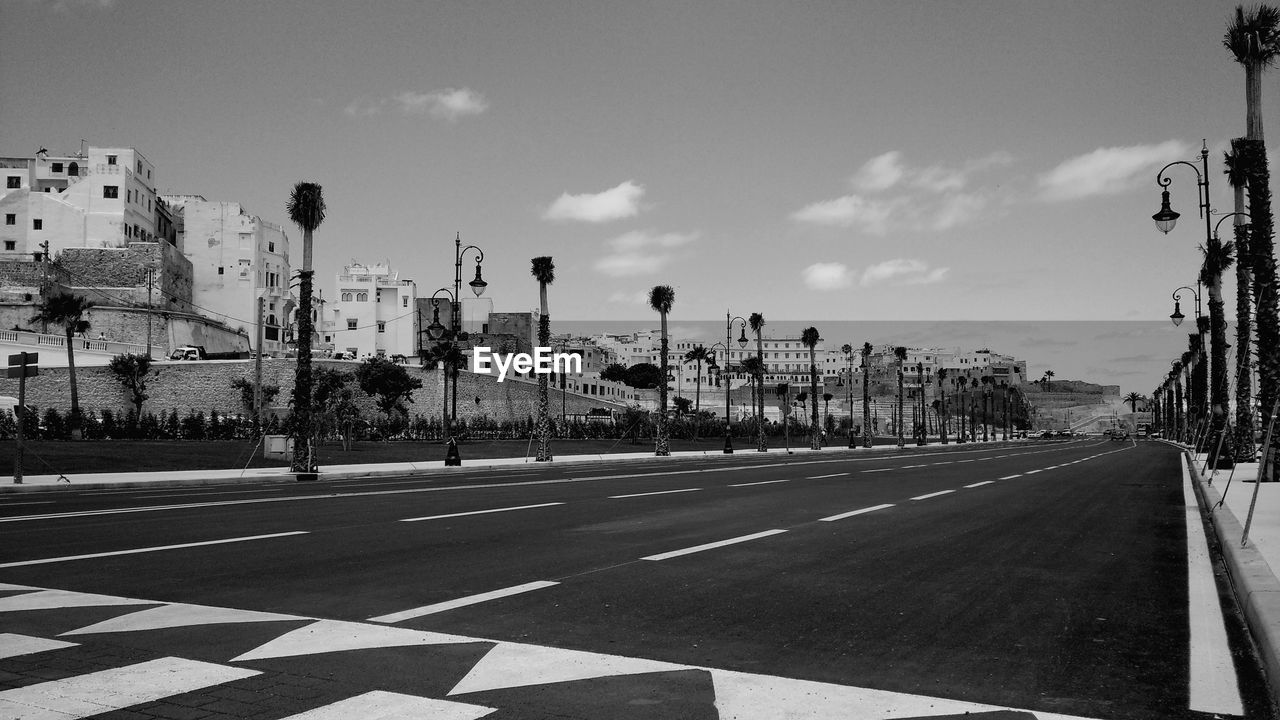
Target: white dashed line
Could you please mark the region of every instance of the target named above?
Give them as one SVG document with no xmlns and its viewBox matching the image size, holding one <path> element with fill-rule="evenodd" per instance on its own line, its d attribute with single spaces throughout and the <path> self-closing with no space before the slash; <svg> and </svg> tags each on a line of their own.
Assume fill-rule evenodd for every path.
<svg viewBox="0 0 1280 720">
<path fill-rule="evenodd" d="M 890 471 L 896 468 L 881 468 L 877 469 L 863 470 L 860 472 L 864 473 L 870 473 Z"/>
<path fill-rule="evenodd" d="M 841 473 L 836 473 L 824 475 L 814 476 L 808 477 L 804 479 L 822 479 L 835 477 L 846 476 L 851 473 L 845 472 Z"/>
<path fill-rule="evenodd" d="M 660 561 L 703 551 L 740 543 L 787 532 L 782 529 L 774 529 L 758 533 L 692 547 L 644 557 L 640 559 L 652 561 Z"/>
<path fill-rule="evenodd" d="M 208 541 L 187 543 L 80 555 L 21 561 L 0 564 L 0 568 L 4 568 L 53 563 L 89 559 L 181 549 L 230 543 L 243 542 L 307 534 L 309 531 L 295 531 L 289 532 L 232 538 Z"/>
<path fill-rule="evenodd" d="M 992 481 L 984 481 L 964 486 L 966 488 L 974 488 L 979 487 L 985 485 L 992 484 L 996 481 Z"/>
<path fill-rule="evenodd" d="M 822 518 L 818 521 L 825 522 L 831 522 L 862 514 L 876 511 L 893 507 L 893 504 L 880 504 L 882 505 L 873 506 Z"/>
<path fill-rule="evenodd" d="M 745 487 L 759 485 L 779 483 L 790 482 L 790 479 L 780 479 L 778 480 L 762 481 L 729 485 L 728 487 Z"/>
<path fill-rule="evenodd" d="M 1043 471 L 1039 469 L 1035 470 L 1032 470 L 1026 471 L 1025 475 L 1028 475 L 1035 474 Z"/>
<path fill-rule="evenodd" d="M 910 498 L 911 500 L 915 501 L 927 499 L 944 495 L 949 494 L 955 492 L 954 490 L 946 490 L 927 494 Z"/>
<path fill-rule="evenodd" d="M 402 519 L 401 522 L 412 522 L 433 520 L 494 513 L 554 506 L 566 504 L 562 502 L 553 502 L 533 505 L 509 507 L 475 511 L 463 512 L 422 517 Z"/>
<path fill-rule="evenodd" d="M 1012 475 L 999 478 L 999 480 L 1006 480 L 1015 479 L 1022 476 L 1021 474 L 1016 474 Z"/>
<path fill-rule="evenodd" d="M 431 614 L 443 612 L 458 608 L 558 585 L 556 581 L 536 581 L 520 585 L 478 594 L 457 599 L 376 617 L 369 618 L 369 622 L 394 623 Z"/>
<path fill-rule="evenodd" d="M 607 496 L 611 499 L 621 499 L 659 495 L 700 491 L 702 488 L 688 488 L 681 489 L 631 494 L 612 496 Z"/>
</svg>

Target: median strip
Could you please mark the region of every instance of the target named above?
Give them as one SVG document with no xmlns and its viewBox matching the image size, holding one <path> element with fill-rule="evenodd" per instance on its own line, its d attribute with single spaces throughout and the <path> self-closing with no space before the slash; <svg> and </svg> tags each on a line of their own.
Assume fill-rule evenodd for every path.
<svg viewBox="0 0 1280 720">
<path fill-rule="evenodd" d="M 609 499 L 621 499 L 659 495 L 699 491 L 703 488 L 688 488 L 682 489 L 641 493 L 620 495 L 612 496 L 608 496 Z"/>
<path fill-rule="evenodd" d="M 835 515 L 819 519 L 820 522 L 831 522 L 841 520 L 849 517 L 872 512 L 893 507 L 893 504 L 882 504 Z"/>
<path fill-rule="evenodd" d="M 730 539 L 696 546 L 641 558 L 643 560 L 660 561 L 708 550 L 745 542 L 787 532 L 782 529 L 775 529 Z"/>
<path fill-rule="evenodd" d="M 563 502 L 553 502 L 533 505 L 519 506 L 464 512 L 421 517 L 413 518 L 401 519 L 400 522 L 409 522 L 424 521 L 450 518 L 494 513 L 563 505 Z"/>
<path fill-rule="evenodd" d="M 241 537 L 207 541 L 116 551 L 12 562 L 0 564 L 0 568 L 5 568 L 54 563 L 135 554 L 154 552 L 231 543 L 252 541 L 307 534 L 309 531 L 293 531 L 281 533 Z"/>
<path fill-rule="evenodd" d="M 954 490 L 946 490 L 927 494 L 910 498 L 911 500 L 915 501 L 927 499 L 944 495 L 949 494 L 955 492 Z"/>
<path fill-rule="evenodd" d="M 439 613 L 463 607 L 558 585 L 556 581 L 537 581 L 439 603 L 380 616 L 367 619 L 369 622 L 388 623 L 394 623 L 427 615 Z"/>
</svg>

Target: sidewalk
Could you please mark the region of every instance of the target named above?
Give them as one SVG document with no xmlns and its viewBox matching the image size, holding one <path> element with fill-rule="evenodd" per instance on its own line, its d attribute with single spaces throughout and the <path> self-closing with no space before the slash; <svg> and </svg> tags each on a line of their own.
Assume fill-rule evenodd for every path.
<svg viewBox="0 0 1280 720">
<path fill-rule="evenodd" d="M 1232 470 L 1204 470 L 1206 455 L 1187 453 L 1187 457 L 1194 460 L 1192 476 L 1202 510 L 1208 512 L 1221 548 L 1228 575 L 1254 641 L 1262 658 L 1266 675 L 1274 697 L 1280 692 L 1280 581 L 1272 568 L 1280 568 L 1280 483 L 1256 483 L 1259 463 L 1240 463 Z M 1246 542 L 1242 543 L 1246 523 L 1250 526 Z"/>
<path fill-rule="evenodd" d="M 129 473 L 85 473 L 65 475 L 26 475 L 22 484 L 14 484 L 11 477 L 0 477 L 0 494 L 61 489 L 85 490 L 90 489 L 288 482 L 295 481 L 295 474 L 286 466 L 270 468 Z M 319 467 L 319 480 L 341 480 L 421 473 L 445 476 L 449 474 L 482 469 L 518 466 L 546 466 L 590 462 L 626 462 L 656 459 L 652 451 L 641 452 L 579 455 L 558 455 L 549 463 L 537 463 L 532 457 L 467 460 L 464 453 L 461 467 L 445 467 L 444 460 L 352 465 L 328 465 Z M 862 454 L 897 450 L 896 444 L 851 449 L 841 446 L 830 446 L 817 451 L 802 447 L 791 447 L 790 455 L 826 454 L 840 452 Z M 753 447 L 726 454 L 719 450 L 671 452 L 670 458 L 705 457 L 709 459 L 760 455 Z M 765 455 L 786 456 L 788 450 L 771 447 Z M 926 448 L 944 447 L 940 445 L 931 445 Z M 910 443 L 905 449 L 917 447 Z"/>
</svg>

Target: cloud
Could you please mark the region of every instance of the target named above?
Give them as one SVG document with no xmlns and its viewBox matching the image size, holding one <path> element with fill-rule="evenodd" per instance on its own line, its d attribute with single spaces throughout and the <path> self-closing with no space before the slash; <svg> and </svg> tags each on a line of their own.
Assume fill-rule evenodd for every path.
<svg viewBox="0 0 1280 720">
<path fill-rule="evenodd" d="M 942 281 L 949 272 L 949 268 L 931 268 L 921 260 L 897 258 L 867 267 L 861 277 L 861 285 L 866 286 L 881 284 L 907 285 L 930 284 Z"/>
<path fill-rule="evenodd" d="M 636 216 L 639 212 L 641 200 L 645 191 L 645 187 L 628 180 L 613 188 L 595 194 L 587 193 L 577 195 L 563 194 L 552 203 L 542 217 L 548 220 L 571 220 L 598 223 Z"/>
<path fill-rule="evenodd" d="M 1102 195 L 1113 195 L 1130 190 L 1146 182 L 1154 183 L 1155 174 L 1161 165 L 1191 153 L 1190 147 L 1181 141 L 1171 140 L 1155 145 L 1139 145 L 1101 148 L 1067 160 L 1038 178 L 1041 198 L 1048 201 L 1064 201 Z"/>
<path fill-rule="evenodd" d="M 598 259 L 594 266 L 597 271 L 611 277 L 625 277 L 655 274 L 664 268 L 673 258 L 671 250 L 694 242 L 698 237 L 698 233 L 655 233 L 648 231 L 632 231 L 607 241 L 613 252 Z"/>
<path fill-rule="evenodd" d="M 490 107 L 483 95 L 467 88 L 457 89 L 450 88 L 433 92 L 404 91 L 388 98 L 357 98 L 344 107 L 344 114 L 354 117 L 369 117 L 380 114 L 389 108 L 399 110 L 402 115 L 427 115 L 454 123 L 464 116 L 481 114 Z"/>
<path fill-rule="evenodd" d="M 854 229 L 869 235 L 883 236 L 893 232 L 943 231 L 975 221 L 995 206 L 995 191 L 991 188 L 968 189 L 976 176 L 986 171 L 1011 164 L 1013 156 L 1001 151 L 967 161 L 958 167 L 935 165 L 917 168 L 904 163 L 900 151 L 890 151 L 868 160 L 849 180 L 854 192 L 835 198 L 811 203 L 790 215 L 794 221 L 816 225 Z"/>
<path fill-rule="evenodd" d="M 818 290 L 834 290 L 849 287 L 852 283 L 848 267 L 842 263 L 833 262 L 829 263 L 816 263 L 805 268 L 802 272 L 803 283 L 811 289 Z"/>
</svg>

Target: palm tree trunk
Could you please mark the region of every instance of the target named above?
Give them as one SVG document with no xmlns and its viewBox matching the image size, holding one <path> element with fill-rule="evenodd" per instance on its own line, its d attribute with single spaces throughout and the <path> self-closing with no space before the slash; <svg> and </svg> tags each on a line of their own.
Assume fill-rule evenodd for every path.
<svg viewBox="0 0 1280 720">
<path fill-rule="evenodd" d="M 864 354 L 862 359 L 863 361 L 863 378 L 864 382 L 863 393 L 863 409 L 862 426 L 863 442 L 864 448 L 870 448 L 872 445 L 871 437 L 870 418 L 871 414 L 870 407 L 869 378 L 869 357 Z"/>
<path fill-rule="evenodd" d="M 812 399 L 810 439 L 810 450 L 819 450 L 821 447 L 821 428 L 819 424 L 817 401 L 818 400 L 817 387 L 817 373 L 815 351 L 814 347 L 810 347 L 809 350 L 811 361 L 811 366 L 810 370 L 811 378 L 811 390 L 810 395 Z"/>
<path fill-rule="evenodd" d="M 897 414 L 898 416 L 896 425 L 897 433 L 897 443 L 900 448 L 904 446 L 903 419 L 904 400 L 903 396 L 904 386 L 903 370 L 902 361 L 898 361 L 898 383 Z"/>
<path fill-rule="evenodd" d="M 536 461 L 547 462 L 553 459 L 551 447 L 551 428 L 549 412 L 549 397 L 548 393 L 549 377 L 546 373 L 538 373 L 539 403 L 537 422 L 538 446 Z M 538 335 L 540 347 L 550 347 L 550 330 L 546 283 L 540 283 L 540 314 Z"/>
<path fill-rule="evenodd" d="M 1236 251 L 1236 280 L 1237 286 L 1236 309 L 1236 336 L 1237 370 L 1235 388 L 1235 434 L 1233 445 L 1236 461 L 1252 461 L 1256 453 L 1253 436 L 1251 338 L 1253 330 L 1251 311 L 1251 292 L 1252 284 L 1251 261 L 1248 245 L 1248 224 L 1243 214 L 1246 210 L 1244 184 L 1234 186 L 1234 211 L 1241 214 L 1234 218 L 1234 239 Z"/>
<path fill-rule="evenodd" d="M 757 416 L 757 452 L 764 452 L 768 450 L 764 421 L 765 398 L 764 393 L 764 378 L 766 366 L 763 350 L 762 330 L 758 329 L 756 333 L 757 337 L 757 352 L 761 364 L 757 372 L 757 379 L 759 386 L 759 408 Z M 786 419 L 784 415 L 784 423 Z"/>
<path fill-rule="evenodd" d="M 1226 324 L 1220 272 L 1212 272 L 1207 288 L 1210 323 L 1210 344 L 1209 413 L 1210 430 L 1207 440 L 1210 467 L 1218 467 L 1218 447 L 1227 443 L 1219 441 L 1226 429 L 1228 398 L 1228 374 L 1226 364 Z M 1222 245 L 1215 235 L 1208 239 L 1206 255 L 1217 258 L 1214 262 L 1221 263 Z M 1228 445 L 1224 450 L 1229 458 L 1233 456 Z"/>
<path fill-rule="evenodd" d="M 1273 236 L 1273 222 L 1269 184 L 1269 172 L 1264 144 L 1260 141 L 1248 140 L 1241 144 L 1248 180 L 1249 209 L 1251 232 L 1249 242 L 1250 257 L 1253 271 L 1258 355 L 1260 421 L 1262 427 L 1268 427 L 1280 380 L 1280 320 L 1277 315 L 1277 283 Z"/>
<path fill-rule="evenodd" d="M 70 430 L 72 439 L 79 440 L 83 438 L 80 408 L 78 401 L 78 392 L 74 361 L 74 327 L 71 323 L 66 328 L 66 347 L 68 359 L 68 376 L 71 404 Z"/>
<path fill-rule="evenodd" d="M 661 337 L 660 345 L 661 353 L 661 375 L 659 387 L 659 414 L 657 423 L 655 443 L 655 456 L 669 456 L 670 454 L 666 412 L 667 408 L 667 377 L 669 372 L 668 349 L 669 348 L 667 318 L 666 313 L 661 313 L 660 317 Z"/>
<path fill-rule="evenodd" d="M 292 472 L 307 473 L 316 472 L 316 464 L 312 450 L 313 432 L 310 410 L 312 391 L 311 354 L 311 337 L 313 326 L 311 315 L 313 284 L 313 272 L 305 259 L 311 256 L 311 233 L 307 231 L 304 235 L 304 268 L 299 274 L 299 305 L 297 311 L 297 369 L 293 394 L 293 413 L 295 420 L 295 442 L 291 468 Z"/>
</svg>

